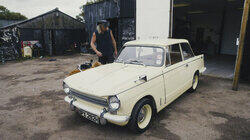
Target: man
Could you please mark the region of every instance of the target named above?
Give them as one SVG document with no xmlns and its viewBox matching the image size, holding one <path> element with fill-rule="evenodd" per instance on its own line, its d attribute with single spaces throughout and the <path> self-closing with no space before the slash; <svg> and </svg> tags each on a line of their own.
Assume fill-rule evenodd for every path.
<svg viewBox="0 0 250 140">
<path fill-rule="evenodd" d="M 93 34 L 91 42 L 91 46 L 92 48 L 98 56 L 98 61 L 103 64 L 112 63 L 114 60 L 114 55 L 117 56 L 117 51 L 116 42 L 113 35 L 112 31 L 108 28 L 108 24 L 109 24 L 106 20 L 102 20 L 97 23 L 97 29 Z M 95 46 L 97 45 L 97 47 Z M 96 42 L 96 45 L 95 44 Z"/>
</svg>

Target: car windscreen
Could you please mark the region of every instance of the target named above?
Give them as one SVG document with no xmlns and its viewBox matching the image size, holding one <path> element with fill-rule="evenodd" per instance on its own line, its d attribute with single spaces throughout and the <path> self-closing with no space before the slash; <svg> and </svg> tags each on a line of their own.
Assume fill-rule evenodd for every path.
<svg viewBox="0 0 250 140">
<path fill-rule="evenodd" d="M 120 63 L 135 64 L 139 65 L 152 66 L 159 67 L 163 65 L 164 63 L 164 49 L 160 47 L 141 46 L 125 46 L 120 53 L 118 59 L 117 57 L 116 62 Z"/>
</svg>

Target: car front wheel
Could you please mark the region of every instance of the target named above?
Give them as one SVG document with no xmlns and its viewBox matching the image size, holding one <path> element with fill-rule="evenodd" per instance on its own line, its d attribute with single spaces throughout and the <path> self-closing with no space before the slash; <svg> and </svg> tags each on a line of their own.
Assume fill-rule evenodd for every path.
<svg viewBox="0 0 250 140">
<path fill-rule="evenodd" d="M 148 129 L 151 122 L 152 116 L 153 114 L 152 101 L 148 99 L 142 99 L 136 104 L 133 110 L 129 124 L 129 127 L 133 132 L 138 133 L 142 133 L 146 131 Z"/>
</svg>

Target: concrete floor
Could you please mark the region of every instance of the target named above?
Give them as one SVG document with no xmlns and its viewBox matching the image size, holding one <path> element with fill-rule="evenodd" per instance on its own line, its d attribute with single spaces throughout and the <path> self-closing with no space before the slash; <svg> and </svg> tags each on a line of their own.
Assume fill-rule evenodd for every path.
<svg viewBox="0 0 250 140">
<path fill-rule="evenodd" d="M 204 74 L 206 75 L 218 77 L 222 78 L 233 79 L 234 72 L 235 66 L 235 61 L 236 57 L 235 56 L 225 55 L 221 55 L 219 56 L 209 56 L 205 57 L 205 65 L 207 69 L 205 73 Z"/>
<path fill-rule="evenodd" d="M 217 78 L 206 76 L 201 77 L 199 86 L 196 92 L 192 93 L 187 92 L 159 113 L 153 118 L 151 127 L 144 133 L 139 135 L 132 133 L 125 127 L 121 127 L 110 124 L 102 126 L 93 123 L 83 118 L 69 109 L 69 105 L 64 100 L 65 94 L 62 89 L 62 81 L 69 72 L 76 67 L 76 65 L 88 60 L 97 58 L 90 55 L 73 55 L 75 56 L 54 57 L 58 60 L 50 62 L 47 58 L 32 60 L 21 62 L 12 62 L 4 65 L 0 65 L 0 140 L 17 140 L 28 139 L 35 140 L 58 139 L 69 140 L 86 139 L 91 140 L 102 139 L 115 140 L 119 139 L 144 140 L 168 139 L 172 140 L 189 139 L 193 140 L 202 139 L 210 140 L 217 139 L 230 139 L 234 140 L 245 139 L 250 139 L 250 88 L 249 84 L 241 84 L 238 92 L 231 90 L 231 80 Z"/>
</svg>

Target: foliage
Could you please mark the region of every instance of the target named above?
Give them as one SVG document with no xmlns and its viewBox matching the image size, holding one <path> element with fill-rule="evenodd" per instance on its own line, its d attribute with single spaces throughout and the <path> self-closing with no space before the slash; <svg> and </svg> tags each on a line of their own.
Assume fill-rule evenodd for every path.
<svg viewBox="0 0 250 140">
<path fill-rule="evenodd" d="M 76 19 L 81 22 L 84 22 L 84 18 L 82 17 L 84 17 L 83 12 L 81 13 L 80 14 L 76 16 Z"/>
<path fill-rule="evenodd" d="M 24 20 L 28 18 L 20 13 L 13 12 L 9 11 L 6 7 L 0 5 L 0 19 L 7 20 Z"/>
<path fill-rule="evenodd" d="M 88 5 L 100 2 L 105 1 L 103 0 L 91 0 L 87 1 L 88 2 L 84 5 Z"/>
</svg>

